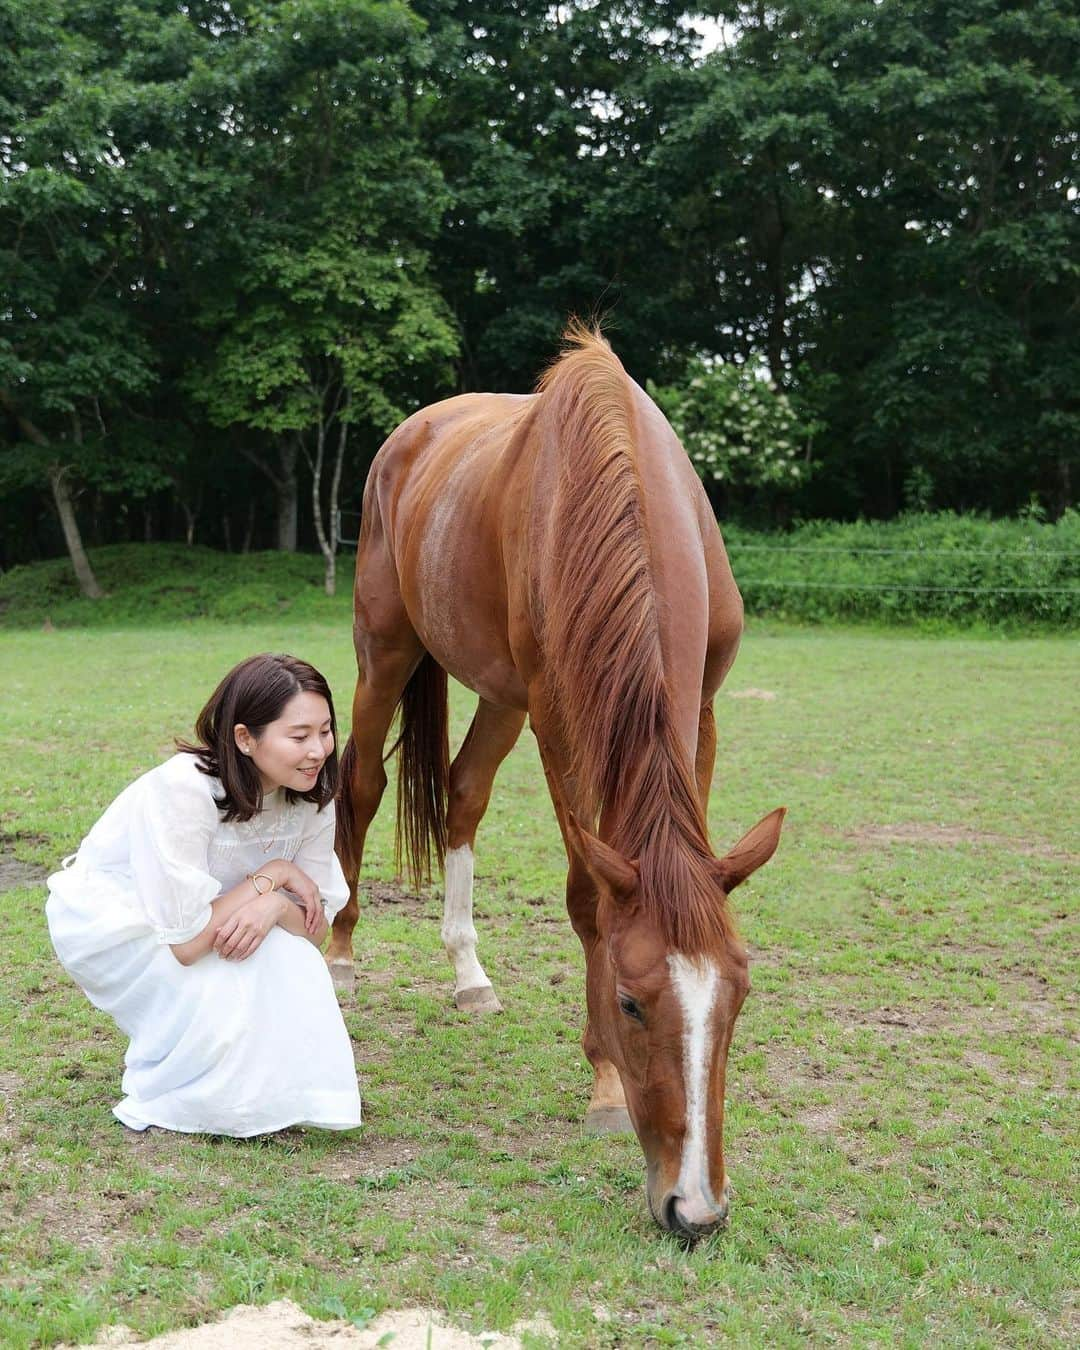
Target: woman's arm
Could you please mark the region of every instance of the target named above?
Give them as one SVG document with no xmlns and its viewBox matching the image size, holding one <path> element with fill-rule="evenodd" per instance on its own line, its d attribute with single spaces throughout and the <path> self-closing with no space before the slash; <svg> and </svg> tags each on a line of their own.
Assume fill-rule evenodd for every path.
<svg viewBox="0 0 1080 1350">
<path fill-rule="evenodd" d="M 290 902 L 286 911 L 277 921 L 278 925 L 294 935 L 305 937 L 317 947 L 321 947 L 330 927 L 323 913 L 319 912 L 314 929 L 310 929 L 304 909 L 298 903 Z"/>
<path fill-rule="evenodd" d="M 173 954 L 181 965 L 190 966 L 214 949 L 219 934 L 224 926 L 244 908 L 258 900 L 271 902 L 267 909 L 284 916 L 285 910 L 291 910 L 295 908 L 290 901 L 276 890 L 261 896 L 252 879 L 248 878 L 211 902 L 211 919 L 204 929 L 193 938 L 185 942 L 171 945 Z M 271 863 L 266 870 L 267 875 L 274 876 Z"/>
</svg>

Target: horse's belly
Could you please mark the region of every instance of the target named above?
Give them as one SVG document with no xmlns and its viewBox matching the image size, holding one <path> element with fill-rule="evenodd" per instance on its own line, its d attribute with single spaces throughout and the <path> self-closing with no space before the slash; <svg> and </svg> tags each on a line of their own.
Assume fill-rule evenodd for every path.
<svg viewBox="0 0 1080 1350">
<path fill-rule="evenodd" d="M 435 644 L 425 644 L 434 658 L 456 680 L 490 703 L 500 707 L 509 707 L 527 710 L 528 705 L 526 686 L 510 660 L 491 659 L 490 653 L 486 660 L 466 661 L 460 651 L 441 652 Z"/>
</svg>

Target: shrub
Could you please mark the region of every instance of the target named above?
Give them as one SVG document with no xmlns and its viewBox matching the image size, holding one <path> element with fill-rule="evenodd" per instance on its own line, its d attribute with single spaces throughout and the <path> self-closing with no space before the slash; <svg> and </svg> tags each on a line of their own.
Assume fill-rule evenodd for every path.
<svg viewBox="0 0 1080 1350">
<path fill-rule="evenodd" d="M 887 522 L 809 522 L 783 533 L 763 534 L 724 524 L 723 534 L 748 613 L 816 620 L 950 621 L 962 624 L 1073 626 L 1080 622 L 1080 513 L 1070 512 L 1053 525 L 1030 519 L 993 521 L 973 515 L 915 513 Z"/>
</svg>

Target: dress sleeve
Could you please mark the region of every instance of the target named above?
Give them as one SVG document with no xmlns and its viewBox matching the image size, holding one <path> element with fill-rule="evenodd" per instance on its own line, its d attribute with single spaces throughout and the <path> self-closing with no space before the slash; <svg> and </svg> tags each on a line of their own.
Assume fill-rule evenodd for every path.
<svg viewBox="0 0 1080 1350">
<path fill-rule="evenodd" d="M 213 915 L 209 904 L 221 891 L 220 883 L 208 871 L 209 846 L 220 821 L 208 780 L 200 781 L 192 764 L 187 771 L 148 775 L 134 806 L 131 824 L 130 857 L 136 893 L 156 931 L 158 943 L 174 945 L 188 941 L 203 931 Z"/>
<path fill-rule="evenodd" d="M 332 922 L 334 917 L 346 904 L 350 892 L 334 848 L 336 818 L 334 803 L 329 803 L 320 813 L 313 809 L 305 823 L 304 833 L 294 860 L 297 866 L 312 878 L 319 890 L 328 922 Z"/>
</svg>

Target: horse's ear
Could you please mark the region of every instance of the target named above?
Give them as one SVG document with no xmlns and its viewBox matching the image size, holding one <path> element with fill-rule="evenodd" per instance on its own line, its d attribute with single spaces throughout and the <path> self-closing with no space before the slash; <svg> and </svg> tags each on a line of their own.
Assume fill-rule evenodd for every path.
<svg viewBox="0 0 1080 1350">
<path fill-rule="evenodd" d="M 626 900 L 636 892 L 639 880 L 639 870 L 637 862 L 628 860 L 597 837 L 579 825 L 573 813 L 567 811 L 567 832 L 571 845 L 594 880 L 617 900 Z"/>
<path fill-rule="evenodd" d="M 787 807 L 779 807 L 767 815 L 748 831 L 738 843 L 719 861 L 722 883 L 725 891 L 729 892 L 744 881 L 755 871 L 772 857 L 779 842 L 781 829 Z"/>
</svg>

